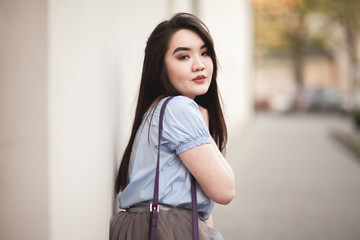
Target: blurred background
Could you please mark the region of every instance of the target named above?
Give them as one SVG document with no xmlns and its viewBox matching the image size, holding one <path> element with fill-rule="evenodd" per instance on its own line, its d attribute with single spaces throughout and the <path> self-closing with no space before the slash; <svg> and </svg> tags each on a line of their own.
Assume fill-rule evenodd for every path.
<svg viewBox="0 0 360 240">
<path fill-rule="evenodd" d="M 157 24 L 178 12 L 192 12 L 204 21 L 214 39 L 220 66 L 218 81 L 229 130 L 229 140 L 226 156 L 236 174 L 236 197 L 229 206 L 217 205 L 214 212 L 215 227 L 228 239 L 278 240 L 283 239 L 360 239 L 360 133 L 360 73 L 359 60 L 360 2 L 356 0 L 226 0 L 222 1 L 208 0 L 89 0 L 0 0 L 0 240 L 108 239 L 109 220 L 118 207 L 113 187 L 119 161 L 129 136 L 141 73 L 144 50 L 147 38 Z"/>
<path fill-rule="evenodd" d="M 304 0 L 272 1 L 268 0 L 258 1 L 253 0 L 252 4 L 254 12 L 255 33 L 254 38 L 254 63 L 256 88 L 255 95 L 255 109 L 260 111 L 267 110 L 272 110 L 280 112 L 294 111 L 319 112 L 355 113 L 359 107 L 359 49 L 358 45 L 359 25 L 359 1 L 324 1 L 320 0 L 310 1 Z"/>
</svg>

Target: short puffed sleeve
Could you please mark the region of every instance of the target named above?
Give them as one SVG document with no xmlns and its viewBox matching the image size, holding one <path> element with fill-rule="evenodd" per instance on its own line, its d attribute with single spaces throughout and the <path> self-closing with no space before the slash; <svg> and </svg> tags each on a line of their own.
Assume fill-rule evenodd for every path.
<svg viewBox="0 0 360 240">
<path fill-rule="evenodd" d="M 179 154 L 190 149 L 203 144 L 210 144 L 209 131 L 204 121 L 201 113 L 196 102 L 189 98 L 182 96 L 176 96 L 169 102 L 165 110 L 164 117 L 162 136 L 163 143 L 161 144 L 166 144 L 169 148 Z"/>
</svg>

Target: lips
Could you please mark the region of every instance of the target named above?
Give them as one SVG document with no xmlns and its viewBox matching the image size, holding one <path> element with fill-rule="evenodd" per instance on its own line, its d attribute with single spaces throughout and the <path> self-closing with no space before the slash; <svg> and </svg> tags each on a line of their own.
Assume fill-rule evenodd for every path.
<svg viewBox="0 0 360 240">
<path fill-rule="evenodd" d="M 201 83 L 205 81 L 206 77 L 207 76 L 202 75 L 198 75 L 197 77 L 192 80 L 196 82 L 198 83 Z"/>
</svg>

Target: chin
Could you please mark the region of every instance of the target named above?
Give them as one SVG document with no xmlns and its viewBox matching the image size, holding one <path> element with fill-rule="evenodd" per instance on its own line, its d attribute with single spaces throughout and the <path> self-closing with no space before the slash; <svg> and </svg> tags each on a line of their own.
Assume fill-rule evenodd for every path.
<svg viewBox="0 0 360 240">
<path fill-rule="evenodd" d="M 188 96 L 190 98 L 194 99 L 196 96 L 200 96 L 205 94 L 207 93 L 209 88 L 207 87 L 202 87 L 204 88 L 200 88 L 192 89 L 194 90 L 190 92 L 189 90 L 188 94 L 183 94 L 181 95 Z"/>
<path fill-rule="evenodd" d="M 199 90 L 197 95 L 200 96 L 198 95 L 203 95 L 207 93 L 209 89 L 209 87 L 206 87 L 206 88 Z"/>
</svg>

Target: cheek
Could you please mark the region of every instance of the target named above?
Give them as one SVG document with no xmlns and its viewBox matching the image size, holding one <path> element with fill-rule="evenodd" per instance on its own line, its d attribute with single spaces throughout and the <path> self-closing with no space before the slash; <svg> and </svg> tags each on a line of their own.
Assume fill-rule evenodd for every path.
<svg viewBox="0 0 360 240">
<path fill-rule="evenodd" d="M 181 64 L 173 62 L 172 62 L 167 65 L 168 74 L 170 81 L 171 82 L 173 83 L 183 81 L 181 80 L 185 79 L 187 74 L 185 64 Z"/>
<path fill-rule="evenodd" d="M 211 59 L 207 60 L 209 61 L 205 61 L 207 62 L 205 63 L 207 71 L 212 74 L 213 70 L 213 63 Z"/>
<path fill-rule="evenodd" d="M 167 75 L 170 81 L 171 84 L 172 82 L 174 77 L 173 76 L 173 67 L 172 63 L 168 60 L 166 60 L 165 63 L 166 69 L 167 71 Z"/>
<path fill-rule="evenodd" d="M 174 70 L 177 68 L 174 68 L 174 66 L 170 64 L 168 64 L 167 67 L 167 71 L 168 77 L 170 81 L 171 84 L 174 85 L 174 82 L 176 78 L 176 74 Z"/>
</svg>

